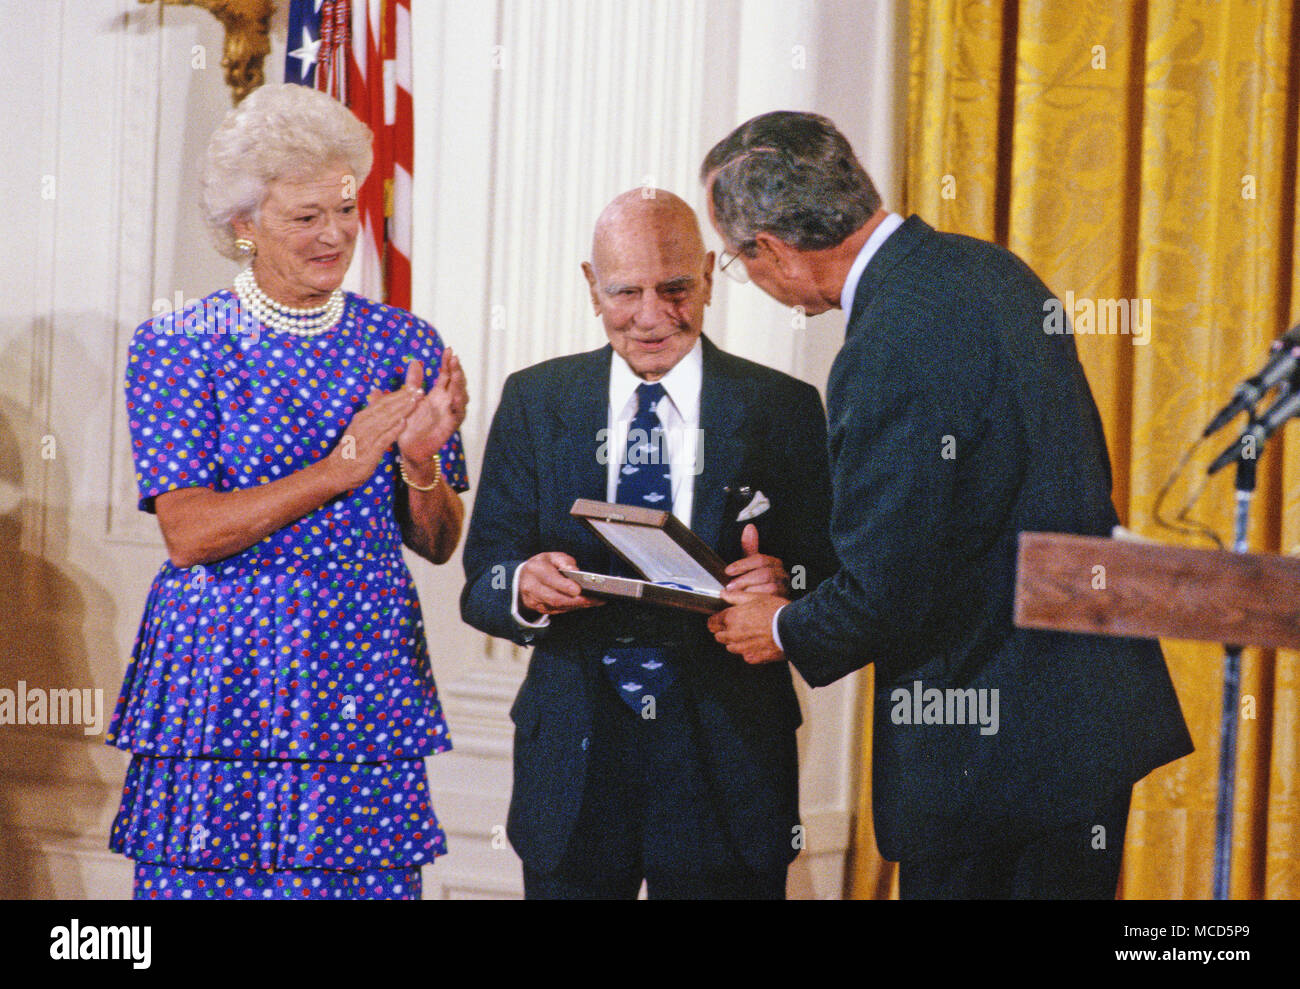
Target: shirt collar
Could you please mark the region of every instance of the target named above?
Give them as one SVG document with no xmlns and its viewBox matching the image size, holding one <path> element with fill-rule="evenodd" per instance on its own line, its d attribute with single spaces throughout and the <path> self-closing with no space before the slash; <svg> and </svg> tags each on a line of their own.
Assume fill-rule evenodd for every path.
<svg viewBox="0 0 1300 989">
<path fill-rule="evenodd" d="M 697 338 L 691 350 L 659 380 L 669 398 L 684 421 L 689 422 L 698 416 L 699 401 L 702 384 L 703 360 L 702 338 Z M 638 386 L 645 382 L 635 374 L 622 356 L 615 351 L 612 358 L 609 395 L 610 407 L 616 417 L 628 407 Z"/>
<path fill-rule="evenodd" d="M 871 234 L 860 250 L 849 272 L 841 293 L 841 308 L 847 316 L 850 313 L 860 280 L 870 260 L 885 241 L 904 221 L 901 215 L 889 212 Z"/>
</svg>

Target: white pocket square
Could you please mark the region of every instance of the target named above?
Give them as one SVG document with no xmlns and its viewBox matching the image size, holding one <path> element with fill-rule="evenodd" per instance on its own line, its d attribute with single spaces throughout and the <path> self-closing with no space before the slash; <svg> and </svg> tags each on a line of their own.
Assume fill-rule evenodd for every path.
<svg viewBox="0 0 1300 989">
<path fill-rule="evenodd" d="M 743 522 L 753 519 L 767 511 L 770 507 L 770 502 L 761 491 L 757 491 L 748 505 L 741 511 L 737 517 L 737 521 Z"/>
</svg>

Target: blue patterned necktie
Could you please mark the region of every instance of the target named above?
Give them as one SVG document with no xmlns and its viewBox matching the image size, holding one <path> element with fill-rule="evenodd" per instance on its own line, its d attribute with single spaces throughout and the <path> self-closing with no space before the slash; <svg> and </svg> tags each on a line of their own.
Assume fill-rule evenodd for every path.
<svg viewBox="0 0 1300 989">
<path fill-rule="evenodd" d="M 617 503 L 672 511 L 670 463 L 661 421 L 654 409 L 666 393 L 660 383 L 641 383 L 637 388 L 638 408 L 629 425 L 625 455 L 619 471 L 616 493 Z M 675 678 L 665 650 L 651 646 L 618 646 L 607 651 L 602 662 L 607 675 L 623 701 L 634 710 L 645 711 L 645 698 L 660 698 Z"/>
<path fill-rule="evenodd" d="M 658 402 L 665 397 L 665 390 L 660 383 L 642 383 L 637 388 L 638 408 L 629 425 L 625 457 L 619 473 L 616 501 L 621 504 L 632 505 L 671 511 L 672 506 L 670 466 L 660 418 L 655 411 Z"/>
</svg>

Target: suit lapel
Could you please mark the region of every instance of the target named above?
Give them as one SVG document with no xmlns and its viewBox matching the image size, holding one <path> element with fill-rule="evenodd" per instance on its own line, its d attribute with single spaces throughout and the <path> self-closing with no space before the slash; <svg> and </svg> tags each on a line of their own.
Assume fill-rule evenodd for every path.
<svg viewBox="0 0 1300 989">
<path fill-rule="evenodd" d="M 611 348 L 606 347 L 585 355 L 571 377 L 560 383 L 551 412 L 559 420 L 552 435 L 559 437 L 556 464 L 562 475 L 554 479 L 558 489 L 572 491 L 574 497 L 605 499 L 607 478 L 606 465 L 598 460 L 599 447 L 606 431 Z"/>
<path fill-rule="evenodd" d="M 703 338 L 703 379 L 700 403 L 700 427 L 703 433 L 702 470 L 695 478 L 691 528 L 707 544 L 718 550 L 725 519 L 726 487 L 735 482 L 742 465 L 745 451 L 744 438 L 736 434 L 737 425 L 745 418 L 749 396 L 726 367 L 726 357 L 707 338 Z"/>
<path fill-rule="evenodd" d="M 551 462 L 555 473 L 548 481 L 557 493 L 557 510 L 567 515 L 575 499 L 583 498 L 606 501 L 607 465 L 598 458 L 608 424 L 608 395 L 612 348 L 606 347 L 583 355 L 569 378 L 558 383 L 551 412 L 557 419 L 551 434 L 557 438 L 555 456 Z M 603 545 L 585 527 L 577 523 L 584 543 L 596 559 L 606 560 L 608 555 Z"/>
</svg>

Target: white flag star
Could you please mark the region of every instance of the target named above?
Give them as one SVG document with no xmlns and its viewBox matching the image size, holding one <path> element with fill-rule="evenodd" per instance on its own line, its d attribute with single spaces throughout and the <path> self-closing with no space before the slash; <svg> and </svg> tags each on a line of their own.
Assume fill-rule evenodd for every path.
<svg viewBox="0 0 1300 989">
<path fill-rule="evenodd" d="M 319 39 L 313 40 L 310 36 L 309 30 L 304 26 L 303 31 L 303 41 L 302 46 L 291 52 L 290 56 L 299 59 L 302 64 L 299 76 L 305 78 L 311 67 L 315 65 L 317 61 L 319 48 L 321 43 Z"/>
</svg>

